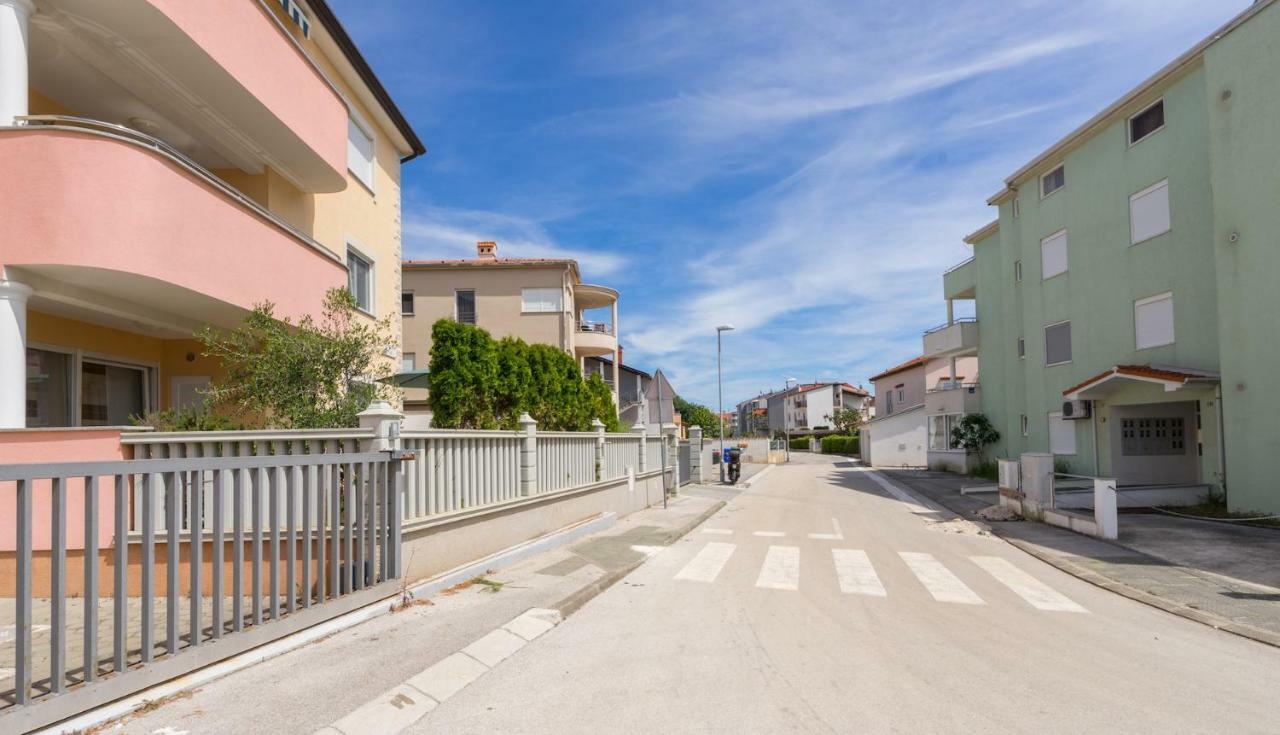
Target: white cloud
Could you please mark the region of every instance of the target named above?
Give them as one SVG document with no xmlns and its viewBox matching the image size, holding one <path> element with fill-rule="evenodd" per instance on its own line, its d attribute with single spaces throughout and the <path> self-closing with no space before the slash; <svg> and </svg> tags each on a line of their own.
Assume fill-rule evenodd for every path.
<svg viewBox="0 0 1280 735">
<path fill-rule="evenodd" d="M 617 253 L 604 250 L 564 246 L 550 236 L 542 224 L 528 218 L 486 211 L 439 207 L 418 208 L 406 217 L 403 226 L 405 259 L 474 258 L 476 241 L 497 241 L 499 257 L 523 257 L 568 258 L 577 260 L 584 279 L 613 275 L 626 264 L 626 259 Z"/>
</svg>

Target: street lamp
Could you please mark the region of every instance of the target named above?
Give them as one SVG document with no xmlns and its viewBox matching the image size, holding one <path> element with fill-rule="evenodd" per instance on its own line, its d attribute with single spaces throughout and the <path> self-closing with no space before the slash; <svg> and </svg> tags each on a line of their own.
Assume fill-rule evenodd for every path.
<svg viewBox="0 0 1280 735">
<path fill-rule="evenodd" d="M 722 377 L 722 332 L 731 331 L 735 328 L 731 325 L 726 324 L 716 327 L 717 341 L 717 372 L 718 394 L 718 413 L 720 448 L 720 475 L 721 483 L 724 484 L 726 471 L 726 461 L 724 439 L 723 396 Z"/>
<path fill-rule="evenodd" d="M 798 380 L 793 377 L 789 377 L 784 382 L 784 394 L 782 403 L 785 440 L 786 444 L 786 453 L 787 463 L 790 459 L 790 439 L 789 428 L 790 420 L 787 402 L 787 391 L 789 391 L 792 383 L 798 384 Z"/>
</svg>

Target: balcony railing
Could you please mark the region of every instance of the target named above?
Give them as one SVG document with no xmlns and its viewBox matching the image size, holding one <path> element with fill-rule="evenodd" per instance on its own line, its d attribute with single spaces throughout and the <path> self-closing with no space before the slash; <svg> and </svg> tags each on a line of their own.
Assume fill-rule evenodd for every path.
<svg viewBox="0 0 1280 735">
<path fill-rule="evenodd" d="M 969 323 L 977 323 L 977 317 L 966 317 L 964 318 L 955 318 L 952 322 L 943 324 L 929 329 L 924 332 L 925 335 L 936 333 L 946 329 L 956 324 Z"/>
<path fill-rule="evenodd" d="M 971 263 L 975 260 L 975 256 L 972 256 L 967 259 L 949 268 L 944 272 L 944 276 L 965 266 Z"/>
<path fill-rule="evenodd" d="M 927 389 L 926 393 L 938 393 L 956 390 L 967 390 L 970 392 L 976 391 L 981 385 L 977 382 L 941 381 L 934 387 Z"/>
<path fill-rule="evenodd" d="M 55 115 L 28 115 L 15 118 L 27 128 L 54 128 L 113 139 L 147 149 L 169 160 L 190 174 L 204 182 L 308 247 L 339 263 L 343 263 L 342 258 L 226 182 L 167 142 L 122 125 L 77 116 Z"/>
<path fill-rule="evenodd" d="M 613 325 L 605 322 L 599 322 L 582 320 L 578 322 L 578 332 L 613 335 Z"/>
</svg>

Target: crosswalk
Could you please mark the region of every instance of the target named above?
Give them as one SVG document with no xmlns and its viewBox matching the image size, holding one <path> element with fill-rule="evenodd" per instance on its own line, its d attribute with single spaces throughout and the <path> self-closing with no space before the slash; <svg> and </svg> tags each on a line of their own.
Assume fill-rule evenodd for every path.
<svg viewBox="0 0 1280 735">
<path fill-rule="evenodd" d="M 1088 613 L 1085 608 L 1004 558 L 993 556 L 970 556 L 967 560 L 1038 611 Z M 976 606 L 986 605 L 986 601 L 945 564 L 930 553 L 901 551 L 897 555 L 902 565 L 936 602 Z M 829 548 L 830 560 L 821 560 L 833 568 L 841 594 L 887 598 L 890 592 L 867 551 L 861 549 Z M 799 589 L 801 578 L 801 547 L 786 545 L 769 545 L 766 551 L 755 582 L 757 589 L 795 591 Z M 706 543 L 675 575 L 676 580 L 703 583 L 715 583 L 738 549 L 738 544 L 718 541 Z M 818 570 L 819 577 L 826 573 Z"/>
</svg>

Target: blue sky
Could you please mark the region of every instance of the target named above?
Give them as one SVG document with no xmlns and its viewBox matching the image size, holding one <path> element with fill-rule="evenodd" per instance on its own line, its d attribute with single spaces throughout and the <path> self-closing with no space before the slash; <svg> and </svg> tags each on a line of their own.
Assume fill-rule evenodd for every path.
<svg viewBox="0 0 1280 735">
<path fill-rule="evenodd" d="M 919 354 L 921 331 L 945 320 L 940 273 L 970 255 L 961 238 L 995 217 L 985 201 L 1014 170 L 1243 9 L 1250 0 L 938 0 L 665 2 L 333 0 L 335 10 L 429 148 L 429 155 L 403 169 L 405 257 L 470 257 L 477 239 L 497 239 L 501 256 L 574 256 L 586 280 L 620 289 L 620 330 L 628 365 L 663 369 L 683 396 L 715 407 L 715 324 L 738 326 L 724 341 L 725 406 L 794 378 L 862 382 L 877 371 Z"/>
</svg>

